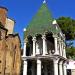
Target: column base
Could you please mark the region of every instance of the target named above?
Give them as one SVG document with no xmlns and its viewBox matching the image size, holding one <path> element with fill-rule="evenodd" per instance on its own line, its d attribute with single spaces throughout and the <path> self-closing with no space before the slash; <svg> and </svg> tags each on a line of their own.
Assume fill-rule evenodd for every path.
<svg viewBox="0 0 75 75">
<path fill-rule="evenodd" d="M 31 56 L 36 56 L 32 54 Z"/>
<path fill-rule="evenodd" d="M 27 57 L 24 55 L 22 55 L 22 57 Z"/>
<path fill-rule="evenodd" d="M 40 53 L 36 53 L 36 55 L 40 55 Z"/>
<path fill-rule="evenodd" d="M 54 55 L 59 55 L 59 53 L 57 52 L 55 52 Z"/>
<path fill-rule="evenodd" d="M 46 54 L 42 54 L 42 56 L 46 56 Z"/>
<path fill-rule="evenodd" d="M 63 55 L 64 59 L 65 58 L 67 57 Z"/>
<path fill-rule="evenodd" d="M 47 56 L 49 54 L 47 53 L 43 54 L 41 55 L 43 56 Z"/>
</svg>

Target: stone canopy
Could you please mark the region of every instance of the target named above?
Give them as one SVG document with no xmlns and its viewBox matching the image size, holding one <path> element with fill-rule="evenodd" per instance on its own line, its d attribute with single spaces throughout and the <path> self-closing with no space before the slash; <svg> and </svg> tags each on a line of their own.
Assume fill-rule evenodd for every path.
<svg viewBox="0 0 75 75">
<path fill-rule="evenodd" d="M 24 34 L 24 37 L 30 36 L 28 35 L 34 36 L 38 34 L 43 34 L 47 32 L 58 33 L 60 32 L 60 30 L 59 26 L 57 30 L 56 27 L 57 25 L 52 24 L 52 23 L 54 19 L 53 20 L 52 15 L 48 8 L 46 3 L 43 3 L 42 5 L 36 14 L 28 25 Z"/>
</svg>

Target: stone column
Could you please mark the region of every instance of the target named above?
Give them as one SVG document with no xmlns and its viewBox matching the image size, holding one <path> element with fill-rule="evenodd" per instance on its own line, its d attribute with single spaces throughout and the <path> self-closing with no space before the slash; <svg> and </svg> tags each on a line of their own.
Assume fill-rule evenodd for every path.
<svg viewBox="0 0 75 75">
<path fill-rule="evenodd" d="M 64 75 L 67 75 L 67 70 L 66 63 L 63 64 Z"/>
<path fill-rule="evenodd" d="M 41 60 L 37 59 L 37 75 L 41 75 Z"/>
<path fill-rule="evenodd" d="M 56 59 L 53 60 L 54 64 L 54 75 L 58 75 L 58 63 L 59 59 L 56 60 Z"/>
<path fill-rule="evenodd" d="M 43 43 L 43 55 L 46 55 L 47 49 L 46 51 L 47 47 L 46 44 L 47 46 L 46 41 L 46 36 L 44 35 L 42 35 Z"/>
<path fill-rule="evenodd" d="M 64 48 L 63 43 L 63 39 L 61 42 L 62 54 L 63 57 L 63 46 Z"/>
<path fill-rule="evenodd" d="M 63 62 L 64 61 L 60 61 L 59 64 L 59 75 L 63 75 L 63 64 L 62 66 Z"/>
<path fill-rule="evenodd" d="M 45 53 L 48 54 L 47 47 L 47 40 L 45 40 L 45 51 L 46 49 Z"/>
<path fill-rule="evenodd" d="M 61 45 L 61 38 L 59 38 L 59 48 L 60 56 L 62 56 L 62 52 Z"/>
<path fill-rule="evenodd" d="M 23 56 L 26 56 L 26 41 L 24 41 L 24 45 Z"/>
<path fill-rule="evenodd" d="M 57 43 L 58 40 L 57 35 L 53 35 L 54 39 L 55 51 L 55 53 L 53 53 L 58 55 L 59 54 L 58 50 Z"/>
<path fill-rule="evenodd" d="M 33 56 L 35 56 L 36 46 L 36 37 L 33 37 L 32 42 L 33 40 Z"/>
<path fill-rule="evenodd" d="M 66 53 L 65 48 L 65 43 L 64 41 L 63 53 L 63 57 L 67 58 L 66 57 Z"/>
<path fill-rule="evenodd" d="M 39 55 L 40 53 L 39 45 L 36 41 L 36 55 Z"/>
<path fill-rule="evenodd" d="M 27 75 L 27 60 L 24 60 L 23 69 L 23 75 Z"/>
</svg>

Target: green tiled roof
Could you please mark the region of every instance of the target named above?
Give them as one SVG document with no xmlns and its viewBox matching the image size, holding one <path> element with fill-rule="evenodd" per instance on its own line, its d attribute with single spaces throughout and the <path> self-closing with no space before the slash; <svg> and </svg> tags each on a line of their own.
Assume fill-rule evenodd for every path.
<svg viewBox="0 0 75 75">
<path fill-rule="evenodd" d="M 33 17 L 32 21 L 31 21 L 26 29 L 26 33 L 25 31 L 24 35 L 25 33 L 24 37 L 30 36 L 28 35 L 35 36 L 37 34 L 44 34 L 46 32 L 50 32 L 50 30 L 53 34 L 54 33 L 58 32 L 55 27 L 56 26 L 52 25 L 53 19 L 51 14 L 50 11 L 49 11 L 47 6 L 46 3 L 43 3 L 41 7 L 38 11 L 36 15 Z"/>
</svg>

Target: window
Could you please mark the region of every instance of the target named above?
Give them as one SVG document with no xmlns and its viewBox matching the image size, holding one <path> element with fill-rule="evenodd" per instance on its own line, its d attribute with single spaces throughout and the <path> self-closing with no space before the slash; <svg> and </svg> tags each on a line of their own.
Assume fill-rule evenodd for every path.
<svg viewBox="0 0 75 75">
<path fill-rule="evenodd" d="M 67 71 L 67 75 L 71 75 L 71 69 L 68 69 Z"/>
</svg>

